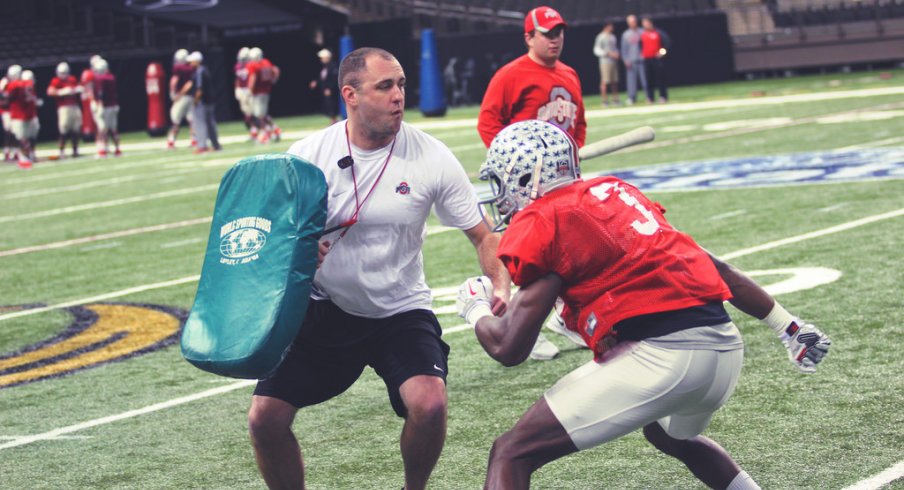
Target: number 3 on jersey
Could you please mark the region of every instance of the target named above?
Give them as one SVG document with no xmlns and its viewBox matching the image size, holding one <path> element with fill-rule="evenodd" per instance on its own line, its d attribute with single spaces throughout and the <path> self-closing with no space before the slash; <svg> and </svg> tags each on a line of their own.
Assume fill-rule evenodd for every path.
<svg viewBox="0 0 904 490">
<path fill-rule="evenodd" d="M 617 195 L 622 203 L 637 210 L 647 221 L 635 220 L 630 224 L 638 233 L 648 236 L 652 235 L 659 229 L 660 225 L 655 219 L 655 215 L 635 198 L 617 184 L 611 183 L 604 183 L 590 189 L 590 192 L 601 201 L 605 201 L 613 195 L 613 191 Z"/>
</svg>

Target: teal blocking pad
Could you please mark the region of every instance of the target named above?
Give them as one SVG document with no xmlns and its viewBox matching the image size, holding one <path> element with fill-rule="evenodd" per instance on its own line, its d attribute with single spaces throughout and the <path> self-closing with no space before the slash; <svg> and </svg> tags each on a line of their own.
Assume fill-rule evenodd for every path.
<svg viewBox="0 0 904 490">
<path fill-rule="evenodd" d="M 251 379 L 265 379 L 278 367 L 301 326 L 307 309 L 311 287 L 317 264 L 318 242 L 325 226 L 327 203 L 327 186 L 323 173 L 311 163 L 289 154 L 266 154 L 242 159 L 224 175 L 219 187 L 212 223 L 195 301 L 182 333 L 181 346 L 183 357 L 198 368 L 223 376 Z"/>
</svg>

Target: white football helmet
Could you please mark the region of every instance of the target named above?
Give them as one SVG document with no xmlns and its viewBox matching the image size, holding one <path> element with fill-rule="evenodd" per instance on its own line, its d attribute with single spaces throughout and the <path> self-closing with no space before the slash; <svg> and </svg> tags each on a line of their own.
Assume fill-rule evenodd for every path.
<svg viewBox="0 0 904 490">
<path fill-rule="evenodd" d="M 58 77 L 67 77 L 70 73 L 70 68 L 67 62 L 64 61 L 58 64 L 56 68 L 56 73 Z"/>
<path fill-rule="evenodd" d="M 22 72 L 22 68 L 19 64 L 15 64 L 8 67 L 7 74 L 7 78 L 12 81 L 13 80 L 18 80 L 20 77 Z"/>
<path fill-rule="evenodd" d="M 250 60 L 255 61 L 261 61 L 263 58 L 263 52 L 261 48 L 257 47 L 254 47 L 249 50 L 249 56 Z"/>
<path fill-rule="evenodd" d="M 247 61 L 250 57 L 250 48 L 246 47 L 241 47 L 237 54 L 237 61 Z"/>
<path fill-rule="evenodd" d="M 488 151 L 487 159 L 480 169 L 480 179 L 489 181 L 493 196 L 480 202 L 482 211 L 489 207 L 490 221 L 494 226 L 494 231 L 502 231 L 516 213 L 550 191 L 571 183 L 580 178 L 577 144 L 564 130 L 548 122 L 537 120 L 527 120 L 512 124 L 500 131 L 493 140 Z"/>
<path fill-rule="evenodd" d="M 33 81 L 34 79 L 34 73 L 30 70 L 24 70 L 21 75 L 21 79 L 25 81 Z"/>
<path fill-rule="evenodd" d="M 186 60 L 189 54 L 188 50 L 183 48 L 179 48 L 174 54 L 173 59 L 174 64 L 182 64 L 186 63 Z"/>
<path fill-rule="evenodd" d="M 104 58 L 100 58 L 93 62 L 91 67 L 94 72 L 98 74 L 103 74 L 107 72 L 109 68 L 108 63 Z"/>
</svg>

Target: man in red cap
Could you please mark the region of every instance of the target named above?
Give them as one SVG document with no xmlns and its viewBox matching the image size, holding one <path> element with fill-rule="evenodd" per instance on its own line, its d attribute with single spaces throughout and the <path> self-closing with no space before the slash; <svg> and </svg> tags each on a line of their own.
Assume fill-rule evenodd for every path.
<svg viewBox="0 0 904 490">
<path fill-rule="evenodd" d="M 575 140 L 579 147 L 585 144 L 586 124 L 580 79 L 574 69 L 558 60 L 564 48 L 564 31 L 568 24 L 557 11 L 547 6 L 541 6 L 529 11 L 525 18 L 524 39 L 528 50 L 526 54 L 500 68 L 490 81 L 481 105 L 478 121 L 478 131 L 487 148 L 498 132 L 510 124 L 524 120 L 537 119 L 549 122 L 563 129 Z M 551 360 L 559 353 L 558 347 L 540 334 L 530 356 L 533 360 Z"/>
<path fill-rule="evenodd" d="M 525 18 L 524 38 L 528 52 L 499 69 L 490 81 L 482 102 L 478 122 L 478 131 L 487 148 L 498 132 L 511 123 L 529 119 L 539 119 L 555 124 L 570 134 L 581 147 L 585 143 L 586 125 L 580 80 L 575 70 L 558 60 L 564 47 L 564 31 L 567 26 L 566 22 L 556 10 L 546 6 L 541 6 L 529 11 Z"/>
</svg>

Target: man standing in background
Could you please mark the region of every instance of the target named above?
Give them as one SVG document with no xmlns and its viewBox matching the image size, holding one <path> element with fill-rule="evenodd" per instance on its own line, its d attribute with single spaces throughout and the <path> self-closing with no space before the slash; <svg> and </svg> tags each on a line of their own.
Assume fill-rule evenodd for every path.
<svg viewBox="0 0 904 490">
<path fill-rule="evenodd" d="M 563 63 L 559 59 L 564 49 L 564 32 L 567 25 L 558 12 L 546 5 L 530 10 L 525 19 L 524 38 L 528 52 L 499 69 L 492 78 L 485 93 L 478 120 L 478 130 L 484 143 L 488 147 L 498 132 L 509 124 L 528 119 L 539 119 L 555 124 L 570 134 L 581 147 L 585 144 L 586 124 L 580 79 L 574 69 Z"/>
<path fill-rule="evenodd" d="M 194 51 L 186 58 L 195 73 L 192 81 L 193 93 L 193 122 L 197 144 L 197 148 L 194 151 L 195 155 L 209 151 L 208 139 L 213 150 L 218 152 L 221 148 L 218 138 L 215 114 L 215 109 L 210 72 L 203 64 L 203 55 L 198 51 Z"/>
<path fill-rule="evenodd" d="M 664 63 L 664 59 L 670 46 L 670 39 L 666 33 L 656 28 L 650 18 L 646 17 L 642 22 L 643 27 L 641 36 L 643 61 L 647 83 L 646 91 L 648 100 L 652 102 L 656 100 L 654 91 L 658 89 L 660 103 L 667 103 L 668 97 Z"/>
<path fill-rule="evenodd" d="M 639 79 L 642 90 L 646 91 L 647 87 L 647 82 L 644 67 L 644 61 L 641 51 L 641 37 L 642 31 L 638 28 L 636 16 L 632 14 L 626 18 L 628 29 L 621 35 L 621 57 L 626 69 L 628 100 L 629 105 L 635 103 L 638 89 L 637 84 Z"/>
<path fill-rule="evenodd" d="M 56 99 L 57 107 L 59 138 L 59 158 L 64 158 L 66 139 L 71 139 L 72 145 L 72 157 L 78 157 L 78 146 L 81 129 L 82 117 L 80 106 L 80 95 L 83 89 L 77 79 L 71 74 L 69 64 L 61 61 L 56 68 L 56 76 L 52 79 L 47 91 L 47 95 Z"/>
<path fill-rule="evenodd" d="M 557 11 L 547 6 L 540 6 L 530 11 L 525 18 L 524 39 L 528 52 L 499 69 L 489 83 L 482 103 L 478 120 L 478 131 L 487 148 L 498 132 L 512 123 L 530 119 L 537 119 L 549 122 L 561 128 L 574 138 L 578 146 L 585 145 L 586 125 L 580 80 L 574 69 L 559 60 L 564 48 L 564 34 L 567 24 Z M 551 360 L 559 353 L 559 348 L 540 333 L 530 354 L 531 358 L 537 360 Z"/>
<path fill-rule="evenodd" d="M 316 90 L 321 99 L 321 112 L 330 118 L 331 124 L 337 122 L 338 112 L 338 66 L 332 60 L 332 53 L 326 48 L 319 50 L 317 54 L 322 66 L 317 79 L 311 81 L 309 86 L 312 90 Z"/>
<path fill-rule="evenodd" d="M 594 55 L 598 57 L 601 78 L 600 87 L 600 91 L 603 105 L 609 106 L 609 99 L 607 90 L 611 85 L 611 90 L 615 104 L 619 104 L 618 89 L 618 69 L 617 62 L 619 55 L 616 37 L 613 33 L 614 25 L 610 22 L 605 25 L 600 33 L 596 37 L 594 45 Z"/>
</svg>

